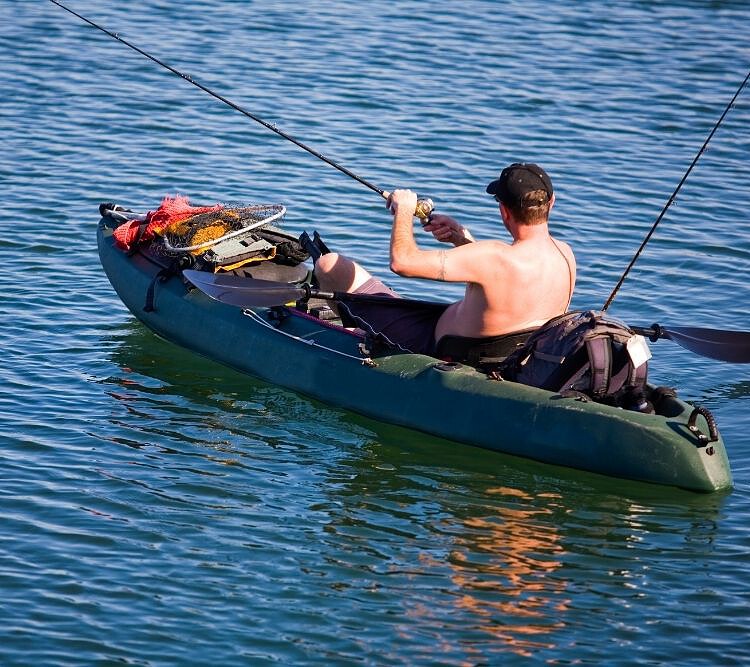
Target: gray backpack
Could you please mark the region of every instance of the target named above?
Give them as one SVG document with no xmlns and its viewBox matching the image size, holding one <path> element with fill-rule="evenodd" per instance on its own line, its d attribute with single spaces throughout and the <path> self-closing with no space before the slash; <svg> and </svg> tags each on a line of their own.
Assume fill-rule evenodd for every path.
<svg viewBox="0 0 750 667">
<path fill-rule="evenodd" d="M 634 343 L 643 346 L 645 342 L 634 339 L 635 333 L 623 323 L 599 311 L 575 311 L 552 319 L 532 334 L 522 347 L 513 352 L 497 369 L 503 378 L 563 394 L 574 395 L 582 394 L 596 401 L 633 409 L 644 409 L 648 366 L 646 353 L 639 355 L 633 353 Z"/>
</svg>

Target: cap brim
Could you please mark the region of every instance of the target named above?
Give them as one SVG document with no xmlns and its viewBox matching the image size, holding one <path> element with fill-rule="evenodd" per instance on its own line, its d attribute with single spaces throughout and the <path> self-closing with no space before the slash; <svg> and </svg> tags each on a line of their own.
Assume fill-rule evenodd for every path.
<svg viewBox="0 0 750 667">
<path fill-rule="evenodd" d="M 486 192 L 491 195 L 496 195 L 498 192 L 500 183 L 500 179 L 496 179 L 489 183 L 486 188 Z"/>
</svg>

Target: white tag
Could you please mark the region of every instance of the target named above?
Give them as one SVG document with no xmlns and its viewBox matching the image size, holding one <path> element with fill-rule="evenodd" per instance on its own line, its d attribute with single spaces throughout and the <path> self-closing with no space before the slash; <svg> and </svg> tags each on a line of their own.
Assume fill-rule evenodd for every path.
<svg viewBox="0 0 750 667">
<path fill-rule="evenodd" d="M 644 337 L 640 335 L 634 335 L 627 341 L 626 345 L 627 351 L 635 368 L 638 368 L 649 360 L 652 356 L 650 349 Z"/>
</svg>

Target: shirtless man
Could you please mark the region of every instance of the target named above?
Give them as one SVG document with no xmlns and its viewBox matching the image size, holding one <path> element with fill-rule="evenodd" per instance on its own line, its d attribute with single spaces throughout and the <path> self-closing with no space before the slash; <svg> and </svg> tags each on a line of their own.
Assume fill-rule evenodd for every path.
<svg viewBox="0 0 750 667">
<path fill-rule="evenodd" d="M 449 215 L 433 215 L 426 228 L 439 240 L 455 246 L 446 250 L 425 250 L 418 247 L 412 230 L 417 196 L 409 190 L 394 190 L 386 204 L 394 215 L 390 249 L 390 269 L 400 276 L 467 283 L 463 299 L 431 314 L 415 314 L 416 320 L 411 323 L 406 315 L 393 309 L 382 318 L 366 304 L 346 304 L 345 309 L 358 326 L 367 321 L 375 332 L 384 332 L 387 339 L 413 352 L 434 354 L 437 345 L 444 336 L 476 338 L 494 337 L 535 328 L 568 309 L 575 282 L 575 258 L 569 245 L 550 237 L 547 220 L 555 199 L 550 179 L 543 169 L 534 164 L 513 163 L 485 189 L 498 200 L 500 216 L 513 241 L 509 244 L 499 240 L 475 241 L 469 232 Z M 398 296 L 358 264 L 335 253 L 320 256 L 316 265 L 316 274 L 322 289 Z"/>
</svg>

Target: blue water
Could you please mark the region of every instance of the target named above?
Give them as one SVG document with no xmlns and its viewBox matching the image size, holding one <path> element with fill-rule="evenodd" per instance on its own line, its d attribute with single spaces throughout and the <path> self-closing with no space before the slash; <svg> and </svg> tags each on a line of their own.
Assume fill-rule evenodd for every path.
<svg viewBox="0 0 750 667">
<path fill-rule="evenodd" d="M 113 200 L 139 210 L 154 209 L 165 194 L 184 193 L 196 202 L 284 202 L 287 230 L 318 229 L 327 241 L 385 277 L 389 221 L 377 195 L 46 1 L 0 0 L 0 350 L 0 665 L 387 664 L 451 665 L 535 663 L 729 665 L 750 663 L 748 571 L 750 562 L 750 379 L 747 368 L 704 359 L 665 341 L 654 345 L 651 378 L 714 412 L 726 441 L 737 485 L 731 494 L 702 496 L 524 462 L 381 425 L 229 371 L 155 338 L 123 308 L 99 266 L 95 245 L 98 203 Z M 139 1 L 69 0 L 69 5 L 383 188 L 412 186 L 485 239 L 502 234 L 494 204 L 483 187 L 510 160 L 534 160 L 548 168 L 558 194 L 551 227 L 574 247 L 580 265 L 574 308 L 600 307 L 750 66 L 750 5 L 740 0 L 431 2 Z M 750 178 L 750 91 L 746 91 L 719 129 L 610 310 L 633 324 L 691 325 L 750 331 Z M 391 278 L 393 286 L 412 296 L 455 296 L 460 287 Z"/>
</svg>

